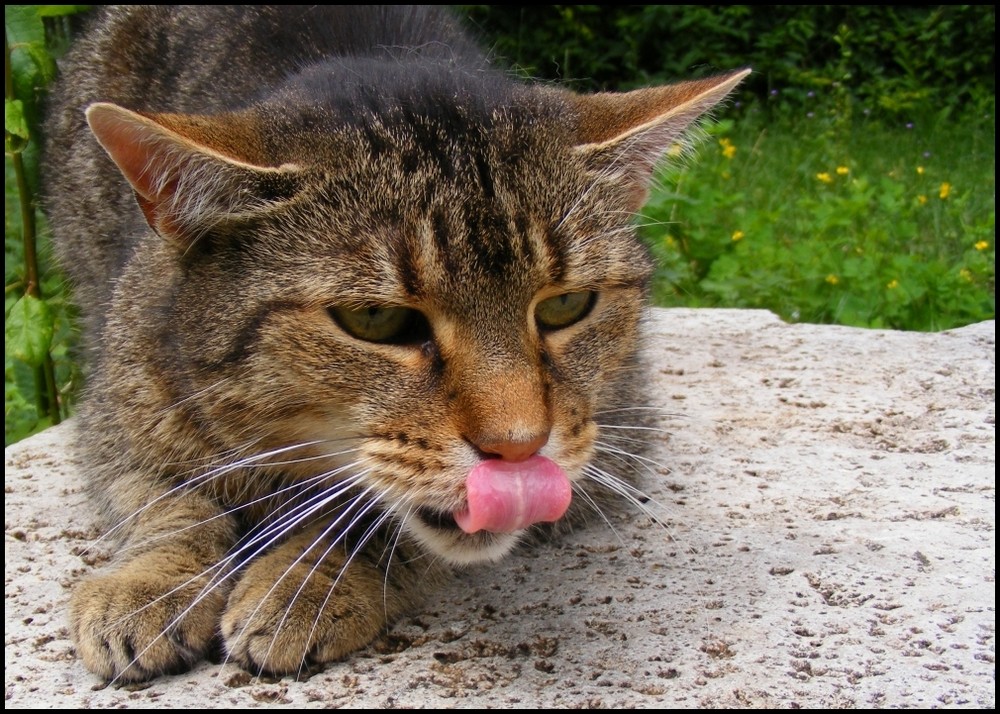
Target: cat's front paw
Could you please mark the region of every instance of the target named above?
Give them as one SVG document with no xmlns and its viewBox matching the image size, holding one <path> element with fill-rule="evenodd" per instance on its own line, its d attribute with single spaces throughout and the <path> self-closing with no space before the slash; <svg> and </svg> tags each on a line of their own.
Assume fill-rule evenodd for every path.
<svg viewBox="0 0 1000 714">
<path fill-rule="evenodd" d="M 225 602 L 225 593 L 218 587 L 205 592 L 206 578 L 195 579 L 166 576 L 145 564 L 132 562 L 113 572 L 84 581 L 75 588 L 70 603 L 71 628 L 78 654 L 88 669 L 109 681 L 142 681 L 161 674 L 183 671 L 203 656 L 213 641 L 220 613 Z"/>
<path fill-rule="evenodd" d="M 330 564 L 318 568 L 306 563 L 289 564 L 279 550 L 249 565 L 232 592 L 222 619 L 222 632 L 229 659 L 234 660 L 252 674 L 295 674 L 316 665 L 340 659 L 372 641 L 386 624 L 388 616 L 383 590 L 385 581 L 363 566 L 352 565 L 342 574 Z"/>
</svg>

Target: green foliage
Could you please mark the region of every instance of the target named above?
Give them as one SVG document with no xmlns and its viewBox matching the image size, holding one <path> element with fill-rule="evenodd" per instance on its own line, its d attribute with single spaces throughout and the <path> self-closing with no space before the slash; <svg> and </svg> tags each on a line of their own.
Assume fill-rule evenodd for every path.
<svg viewBox="0 0 1000 714">
<path fill-rule="evenodd" d="M 52 311 L 46 302 L 30 294 L 25 294 L 15 302 L 5 317 L 5 350 L 7 354 L 34 367 L 41 367 L 48 355 L 52 340 L 54 324 Z"/>
<path fill-rule="evenodd" d="M 995 187 L 994 130 L 992 118 L 966 117 L 958 128 L 942 118 L 924 128 L 847 121 L 819 108 L 808 115 L 766 119 L 763 111 L 749 111 L 742 119 L 712 126 L 710 139 L 693 165 L 668 168 L 661 177 L 663 189 L 655 193 L 644 212 L 647 237 L 660 265 L 654 288 L 654 300 L 662 305 L 749 307 L 770 309 L 788 320 L 914 330 L 941 330 L 995 317 Z"/>
<path fill-rule="evenodd" d="M 69 311 L 63 297 L 62 282 L 50 265 L 44 218 L 36 207 L 39 183 L 39 135 L 42 91 L 56 74 L 55 52 L 68 43 L 66 18 L 85 6 L 5 6 L 5 435 L 5 445 L 59 421 L 65 416 L 78 369 L 67 356 L 72 338 Z"/>
<path fill-rule="evenodd" d="M 575 81 L 580 89 L 623 88 L 749 65 L 756 71 L 744 89 L 762 98 L 772 90 L 790 91 L 801 100 L 808 91 L 838 89 L 860 104 L 893 115 L 947 106 L 955 108 L 973 103 L 979 110 L 990 104 L 995 94 L 995 6 L 787 5 L 628 5 L 608 6 L 578 5 L 496 6 L 462 6 L 484 37 L 494 40 L 495 52 L 534 77 Z"/>
</svg>

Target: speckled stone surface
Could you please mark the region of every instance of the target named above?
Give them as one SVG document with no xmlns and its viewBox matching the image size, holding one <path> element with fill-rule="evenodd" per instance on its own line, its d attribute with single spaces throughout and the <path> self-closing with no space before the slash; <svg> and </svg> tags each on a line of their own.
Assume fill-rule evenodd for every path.
<svg viewBox="0 0 1000 714">
<path fill-rule="evenodd" d="M 72 421 L 5 450 L 5 694 L 7 707 L 532 707 L 995 707 L 995 322 L 989 322 L 935 335 L 784 324 L 766 311 L 653 310 L 647 349 L 655 401 L 667 414 L 664 433 L 652 432 L 655 461 L 644 486 L 667 527 L 639 514 L 600 523 L 491 566 L 464 571 L 450 585 L 369 648 L 302 681 L 255 679 L 231 666 L 203 663 L 187 673 L 128 688 L 105 687 L 76 661 L 65 620 L 69 588 L 93 568 L 95 530 L 70 447 Z"/>
</svg>

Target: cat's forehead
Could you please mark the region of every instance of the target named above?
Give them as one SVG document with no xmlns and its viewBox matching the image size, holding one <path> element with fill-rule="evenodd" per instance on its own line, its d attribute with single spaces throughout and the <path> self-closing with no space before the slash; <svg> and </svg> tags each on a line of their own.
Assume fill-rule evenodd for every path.
<svg viewBox="0 0 1000 714">
<path fill-rule="evenodd" d="M 318 199 L 309 206 L 314 244 L 334 257 L 339 266 L 336 283 L 344 301 L 362 304 L 441 304 L 460 312 L 479 311 L 489 304 L 522 304 L 544 288 L 596 289 L 615 284 L 639 284 L 645 279 L 646 264 L 635 260 L 636 248 L 629 215 L 606 202 L 599 186 L 558 147 L 539 147 L 526 140 L 522 154 L 506 156 L 488 143 L 451 141 L 436 154 L 424 154 L 410 161 L 400 158 L 413 148 L 410 137 L 383 146 L 383 152 L 350 178 L 334 177 L 318 192 Z"/>
<path fill-rule="evenodd" d="M 441 196 L 425 205 L 413 205 L 401 200 L 392 210 L 382 211 L 370 206 L 333 216 L 321 207 L 316 210 L 307 236 L 311 254 L 304 256 L 309 276 L 326 284 L 340 302 L 362 304 L 446 305 L 459 312 L 478 308 L 486 298 L 496 303 L 521 302 L 543 286 L 565 281 L 568 277 L 571 244 L 548 217 L 525 205 L 499 205 L 471 197 Z"/>
<path fill-rule="evenodd" d="M 315 146 L 316 131 L 295 160 L 313 164 L 307 200 L 300 202 L 298 226 L 306 226 L 308 251 L 320 254 L 324 267 L 315 273 L 330 278 L 330 288 L 345 304 L 443 304 L 456 311 L 484 310 L 484 306 L 526 302 L 544 288 L 598 289 L 611 284 L 639 284 L 646 278 L 647 266 L 637 259 L 629 212 L 624 210 L 616 186 L 593 174 L 575 152 L 573 132 L 555 98 L 529 93 L 499 101 L 469 100 L 459 95 L 423 97 L 419 101 L 385 100 L 378 110 L 360 111 L 353 102 L 350 115 L 322 112 L 315 120 L 329 123 L 328 146 Z"/>
</svg>

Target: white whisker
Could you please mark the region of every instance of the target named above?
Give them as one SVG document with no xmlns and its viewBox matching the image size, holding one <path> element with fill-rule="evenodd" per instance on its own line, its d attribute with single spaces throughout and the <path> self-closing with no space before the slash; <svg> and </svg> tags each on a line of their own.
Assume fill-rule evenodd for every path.
<svg viewBox="0 0 1000 714">
<path fill-rule="evenodd" d="M 641 511 L 655 523 L 666 526 L 665 522 L 646 504 L 651 503 L 662 510 L 666 510 L 663 505 L 656 501 L 639 489 L 592 464 L 584 466 L 584 472 L 587 477 L 622 497 Z"/>
<path fill-rule="evenodd" d="M 356 461 L 340 467 L 332 471 L 323 473 L 305 480 L 292 482 L 276 491 L 266 493 L 251 500 L 242 502 L 238 505 L 197 523 L 166 533 L 159 534 L 122 547 L 122 551 L 133 549 L 142 549 L 159 540 L 168 539 L 184 531 L 201 526 L 208 522 L 229 516 L 240 511 L 270 500 L 277 496 L 287 492 L 304 491 L 306 486 L 321 482 L 344 471 L 359 465 L 363 461 Z M 321 457 L 309 457 L 312 458 L 327 458 L 352 452 L 359 449 L 351 449 Z M 256 529 L 264 524 L 257 524 Z M 218 478 L 218 474 L 212 478 Z"/>
<path fill-rule="evenodd" d="M 651 431 L 664 433 L 670 433 L 661 428 L 638 425 L 632 425 L 628 426 L 624 425 L 619 425 L 601 424 L 600 428 L 604 429 L 627 430 L 632 430 Z"/>
<path fill-rule="evenodd" d="M 578 493 L 584 498 L 594 511 L 604 522 L 623 546 L 625 546 L 625 541 L 614 526 L 611 521 L 597 502 L 586 489 L 583 483 L 573 483 L 573 490 Z"/>
<path fill-rule="evenodd" d="M 89 547 L 92 548 L 110 537 L 162 501 L 186 490 L 205 484 L 230 473 L 249 466 L 258 464 L 262 461 L 276 455 L 297 449 L 313 446 L 324 442 L 318 441 L 299 443 L 265 452 L 233 462 L 223 464 L 193 478 L 184 481 L 162 493 L 110 528 Z"/>
<path fill-rule="evenodd" d="M 620 449 L 605 442 L 597 441 L 595 444 L 599 451 L 613 455 L 629 462 L 643 465 L 648 473 L 655 476 L 659 474 L 652 467 L 654 466 L 669 473 L 670 469 L 662 463 L 649 457 Z"/>
<path fill-rule="evenodd" d="M 277 578 L 248 617 L 241 631 L 232 638 L 232 642 L 239 642 L 246 634 L 247 630 L 267 600 L 295 567 L 303 561 L 312 550 L 334 532 L 342 519 L 348 515 L 354 507 L 372 492 L 374 488 L 370 487 L 355 496 L 330 524 L 323 529 L 307 548 L 288 564 L 283 574 Z M 377 501 L 373 499 L 359 509 L 345 527 L 339 530 L 324 552 L 317 558 L 293 596 L 280 621 L 275 627 L 271 642 L 263 661 L 268 660 L 282 628 L 290 613 L 291 607 L 319 566 L 334 547 L 343 539 L 358 520 L 376 505 Z M 334 585 L 338 582 L 344 571 L 343 567 Z M 321 615 L 323 609 L 319 608 L 317 618 Z"/>
<path fill-rule="evenodd" d="M 356 556 L 387 520 L 393 516 L 390 508 L 380 513 L 374 522 L 369 525 L 359 538 L 357 543 L 341 566 L 338 574 L 331 584 L 322 604 L 318 609 L 306 641 L 311 641 L 314 634 L 319 625 L 320 620 L 337 586 L 354 560 Z M 339 535 L 338 538 L 332 542 L 318 559 L 298 590 L 299 593 L 305 585 L 305 581 L 309 579 L 318 567 L 323 562 L 340 539 Z M 378 502 L 374 500 L 355 516 L 355 522 L 363 516 Z M 299 667 L 300 674 L 305 664 L 308 652 L 304 652 Z M 285 620 L 284 617 L 276 629 L 275 638 Z M 351 524 L 342 532 L 346 533 L 351 530 Z M 385 572 L 388 578 L 388 565 Z M 387 591 L 383 588 L 383 597 Z"/>
<path fill-rule="evenodd" d="M 337 484 L 337 489 L 322 491 L 315 494 L 303 504 L 296 504 L 295 509 L 272 522 L 253 538 L 247 539 L 252 530 L 241 539 L 242 546 L 230 552 L 227 556 L 151 601 L 128 616 L 137 614 L 205 577 L 211 575 L 201 590 L 159 635 L 133 657 L 134 663 L 161 638 L 166 636 L 173 624 L 179 622 L 212 592 L 234 576 L 238 571 L 234 564 L 255 558 L 302 523 L 310 515 L 324 508 L 362 480 L 366 471 Z M 329 478 L 356 464 L 351 464 L 313 478 L 304 483 L 318 482 Z M 365 491 L 350 502 L 344 512 L 329 525 L 328 531 L 336 527 L 355 502 L 368 491 Z M 196 527 L 215 519 L 214 517 L 193 526 L 180 529 L 177 533 Z M 226 513 L 233 512 L 252 504 L 244 504 Z M 291 484 L 285 491 L 304 484 Z M 244 553 L 255 546 L 256 550 L 248 555 Z M 273 496 L 256 499 L 260 501 L 267 500 Z M 263 524 L 258 524 L 256 528 L 261 528 Z M 308 554 L 308 549 L 300 558 Z"/>
</svg>

